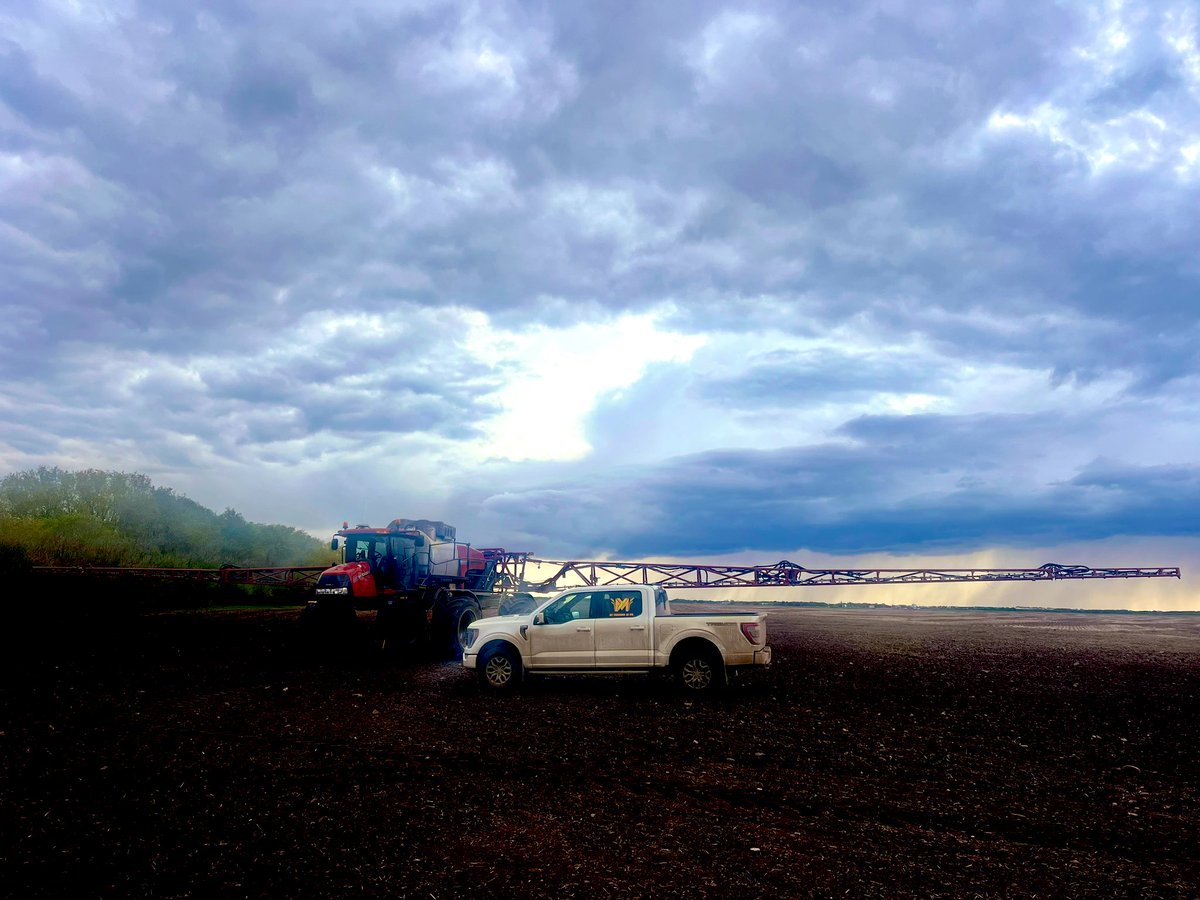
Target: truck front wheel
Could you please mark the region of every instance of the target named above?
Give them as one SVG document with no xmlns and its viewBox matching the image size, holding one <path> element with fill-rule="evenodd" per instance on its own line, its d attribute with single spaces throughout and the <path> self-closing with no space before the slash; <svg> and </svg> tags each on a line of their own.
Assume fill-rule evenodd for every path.
<svg viewBox="0 0 1200 900">
<path fill-rule="evenodd" d="M 479 675 L 483 685 L 493 692 L 506 693 L 515 689 L 521 678 L 521 662 L 518 653 L 511 647 L 505 646 L 484 651 L 478 664 Z"/>
</svg>

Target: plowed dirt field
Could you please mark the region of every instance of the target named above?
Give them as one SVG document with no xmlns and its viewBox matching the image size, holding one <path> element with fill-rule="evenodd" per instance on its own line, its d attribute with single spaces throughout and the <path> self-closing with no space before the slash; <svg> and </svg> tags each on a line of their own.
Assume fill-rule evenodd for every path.
<svg viewBox="0 0 1200 900">
<path fill-rule="evenodd" d="M 0 892 L 9 896 L 599 896 L 1197 896 L 1200 888 L 1200 617 L 870 610 L 770 609 L 769 629 L 777 663 L 710 702 L 685 701 L 667 683 L 626 677 L 548 679 L 507 698 L 487 696 L 457 664 L 381 658 L 361 651 L 314 661 L 296 645 L 295 611 L 164 614 L 23 627 L 7 633 L 0 710 Z"/>
</svg>

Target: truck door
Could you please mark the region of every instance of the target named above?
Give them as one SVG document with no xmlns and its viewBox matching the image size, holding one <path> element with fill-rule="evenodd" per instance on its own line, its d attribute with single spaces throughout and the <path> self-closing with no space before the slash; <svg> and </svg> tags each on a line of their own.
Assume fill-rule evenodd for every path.
<svg viewBox="0 0 1200 900">
<path fill-rule="evenodd" d="M 594 622 L 596 657 L 596 666 L 614 668 L 649 665 L 651 661 L 651 638 L 648 609 L 643 608 L 643 592 L 636 588 L 614 589 L 592 592 L 592 615 Z"/>
<path fill-rule="evenodd" d="M 540 615 L 543 624 L 531 624 L 529 631 L 530 653 L 530 668 L 580 667 L 591 668 L 595 662 L 594 621 L 591 617 L 593 591 L 588 590 L 569 593 L 550 604 Z"/>
</svg>

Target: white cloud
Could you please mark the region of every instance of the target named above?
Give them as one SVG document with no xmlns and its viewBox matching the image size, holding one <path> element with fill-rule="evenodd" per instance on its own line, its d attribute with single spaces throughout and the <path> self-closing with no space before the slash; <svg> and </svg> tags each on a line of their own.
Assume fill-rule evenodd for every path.
<svg viewBox="0 0 1200 900">
<path fill-rule="evenodd" d="M 1173 127 L 1154 113 L 1141 109 L 1102 121 L 1070 120 L 1067 111 L 1044 103 L 1025 116 L 1009 112 L 993 112 L 986 125 L 990 130 L 1000 132 L 1011 130 L 1025 131 L 1069 151 L 1084 160 L 1093 174 L 1100 175 L 1115 169 L 1134 171 L 1148 171 L 1167 167 L 1181 155 L 1187 158 L 1188 146 L 1184 142 L 1194 138 L 1200 125 L 1194 122 L 1181 123 L 1181 127 Z"/>
<path fill-rule="evenodd" d="M 768 86 L 772 80 L 767 71 L 757 60 L 757 44 L 771 32 L 774 24 L 770 17 L 762 14 L 744 11 L 723 11 L 709 21 L 685 53 L 688 60 L 700 77 L 705 91 L 719 94 L 731 90 L 745 90 Z"/>
</svg>

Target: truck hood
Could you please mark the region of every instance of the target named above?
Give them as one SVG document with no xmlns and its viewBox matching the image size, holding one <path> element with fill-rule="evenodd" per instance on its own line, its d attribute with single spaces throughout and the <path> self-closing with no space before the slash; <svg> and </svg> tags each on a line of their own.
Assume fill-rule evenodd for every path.
<svg viewBox="0 0 1200 900">
<path fill-rule="evenodd" d="M 529 623 L 532 617 L 528 614 L 522 615 L 512 615 L 488 617 L 479 621 L 480 627 L 485 627 L 492 624 L 508 625 L 522 623 Z"/>
</svg>

